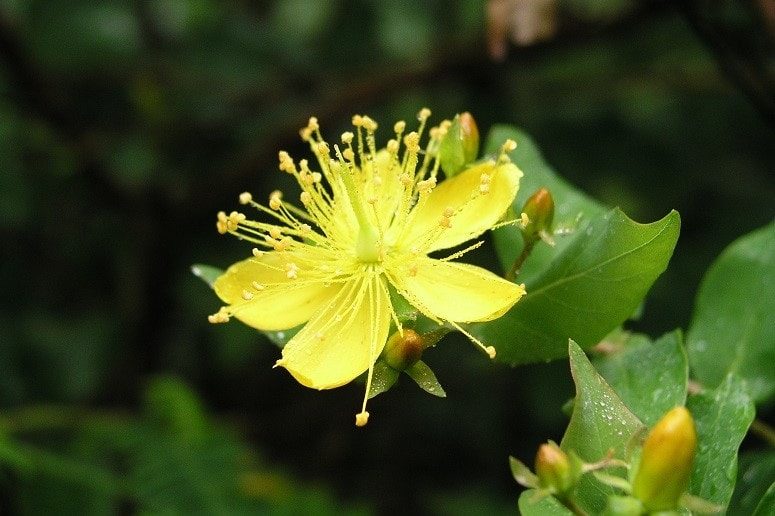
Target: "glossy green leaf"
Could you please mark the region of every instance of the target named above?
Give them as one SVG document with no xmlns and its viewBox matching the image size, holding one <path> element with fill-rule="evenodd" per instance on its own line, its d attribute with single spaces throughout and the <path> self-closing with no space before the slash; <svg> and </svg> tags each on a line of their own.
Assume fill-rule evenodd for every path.
<svg viewBox="0 0 775 516">
<path fill-rule="evenodd" d="M 650 224 L 639 224 L 631 220 L 617 208 L 594 218 L 551 263 L 549 267 L 527 285 L 527 294 L 505 315 L 492 322 L 474 325 L 470 328 L 482 341 L 495 346 L 498 352 L 497 359 L 514 364 L 561 358 L 567 353 L 566 340 L 572 338 L 585 348 L 593 345 L 628 318 L 636 309 L 655 280 L 665 269 L 675 247 L 680 227 L 680 216 L 674 211 L 661 220 Z"/>
<path fill-rule="evenodd" d="M 729 503 L 734 488 L 737 471 L 737 457 L 738 449 L 754 417 L 755 411 L 753 403 L 745 387 L 745 381 L 733 375 L 729 375 L 717 389 L 690 396 L 687 401 L 687 407 L 692 414 L 695 421 L 698 441 L 698 446 L 694 469 L 690 483 L 690 493 L 706 500 L 725 506 Z"/>
<path fill-rule="evenodd" d="M 496 125 L 489 132 L 485 148 L 485 155 L 497 154 L 505 141 L 510 138 L 517 142 L 517 147 L 510 155 L 511 159 L 524 173 L 518 194 L 513 206 L 514 213 L 519 214 L 526 200 L 539 188 L 545 187 L 550 190 L 555 203 L 554 228 L 559 233 L 555 238 L 555 247 L 544 244 L 537 245 L 524 265 L 518 280 L 532 287 L 532 280 L 546 268 L 548 264 L 570 244 L 574 236 L 586 226 L 591 219 L 605 211 L 604 207 L 560 178 L 544 160 L 533 140 L 524 132 L 511 126 Z M 509 268 L 522 249 L 523 243 L 520 232 L 513 227 L 505 227 L 493 232 L 496 250 L 505 271 Z"/>
<path fill-rule="evenodd" d="M 369 399 L 374 397 L 387 391 L 395 384 L 398 379 L 400 372 L 392 368 L 383 360 L 379 358 L 374 365 L 373 376 L 368 395 Z"/>
<path fill-rule="evenodd" d="M 624 404 L 614 391 L 596 371 L 582 349 L 575 342 L 569 341 L 570 366 L 576 387 L 573 413 L 569 424 L 561 443 L 561 448 L 567 452 L 573 451 L 586 462 L 597 462 L 611 452 L 618 458 L 624 458 L 628 445 L 634 436 L 644 430 L 644 426 L 638 419 Z M 580 482 L 577 492 L 579 502 L 589 512 L 598 513 L 604 508 L 607 494 L 612 493 L 613 489 L 589 475 L 585 475 Z M 623 470 L 610 469 L 605 472 L 611 474 L 623 473 Z"/>
<path fill-rule="evenodd" d="M 651 427 L 669 410 L 685 403 L 687 391 L 688 373 L 687 357 L 682 344 L 682 333 L 676 330 L 654 341 L 643 335 L 631 335 L 620 348 L 595 360 L 595 367 L 624 403 L 646 426 Z"/>
<path fill-rule="evenodd" d="M 428 393 L 438 397 L 446 397 L 446 394 L 444 390 L 441 386 L 432 370 L 423 361 L 418 361 L 413 365 L 405 370 L 405 371 L 418 385 L 420 387 Z"/>
<path fill-rule="evenodd" d="M 572 516 L 573 512 L 560 503 L 557 499 L 552 496 L 542 496 L 534 489 L 529 489 L 521 493 L 518 504 L 521 516 Z"/>
<path fill-rule="evenodd" d="M 771 400 L 775 394 L 775 324 L 772 319 L 775 312 L 775 221 L 769 225 L 737 240 L 727 247 L 706 273 L 697 297 L 694 316 L 687 337 L 689 357 L 694 376 L 707 387 L 715 387 L 731 372 L 746 380 L 750 394 L 756 402 Z"/>
</svg>

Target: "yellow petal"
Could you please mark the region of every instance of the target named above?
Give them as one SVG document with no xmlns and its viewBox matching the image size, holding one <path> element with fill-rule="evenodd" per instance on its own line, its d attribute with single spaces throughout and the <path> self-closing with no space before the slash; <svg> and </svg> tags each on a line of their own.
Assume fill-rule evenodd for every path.
<svg viewBox="0 0 775 516">
<path fill-rule="evenodd" d="M 430 317 L 455 322 L 470 322 L 491 320 L 500 316 L 513 306 L 525 292 L 523 287 L 508 281 L 482 268 L 467 264 L 455 262 L 445 262 L 425 257 L 421 257 L 412 263 L 411 273 L 391 274 L 391 279 L 395 281 L 398 289 L 410 303 Z"/>
<path fill-rule="evenodd" d="M 234 317 L 248 325 L 261 330 L 280 330 L 292 328 L 307 321 L 317 310 L 341 288 L 340 284 L 326 287 L 322 282 L 305 282 L 303 270 L 294 278 L 289 278 L 286 266 L 290 263 L 296 263 L 292 253 L 269 252 L 258 258 L 252 258 L 238 262 L 229 267 L 226 272 L 215 281 L 213 287 L 218 296 L 226 303 L 232 305 Z"/>
<path fill-rule="evenodd" d="M 470 168 L 452 178 L 442 181 L 430 194 L 423 204 L 418 205 L 412 219 L 408 234 L 404 240 L 408 248 L 418 246 L 426 252 L 453 247 L 478 236 L 498 222 L 512 203 L 517 193 L 522 172 L 512 163 L 496 164 L 491 161 Z M 455 212 L 450 219 L 450 226 L 438 233 L 439 224 L 445 212 L 450 208 Z M 489 176 L 488 191 L 482 194 L 482 174 Z M 437 232 L 437 236 L 429 239 L 433 232 Z"/>
<path fill-rule="evenodd" d="M 347 283 L 325 307 L 321 309 L 283 349 L 279 365 L 285 368 L 303 385 L 317 389 L 328 389 L 346 384 L 367 370 L 380 354 L 386 342 L 390 325 L 390 300 L 383 282 L 377 275 L 371 278 L 356 278 Z"/>
</svg>

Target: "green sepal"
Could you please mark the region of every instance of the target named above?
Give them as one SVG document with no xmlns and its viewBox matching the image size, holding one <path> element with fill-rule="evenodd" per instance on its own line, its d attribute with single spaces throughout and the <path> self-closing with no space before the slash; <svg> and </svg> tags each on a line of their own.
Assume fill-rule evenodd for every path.
<svg viewBox="0 0 775 516">
<path fill-rule="evenodd" d="M 405 370 L 406 374 L 410 376 L 417 384 L 421 388 L 430 394 L 439 397 L 446 397 L 446 393 L 438 381 L 432 370 L 423 361 L 419 361 Z"/>
</svg>

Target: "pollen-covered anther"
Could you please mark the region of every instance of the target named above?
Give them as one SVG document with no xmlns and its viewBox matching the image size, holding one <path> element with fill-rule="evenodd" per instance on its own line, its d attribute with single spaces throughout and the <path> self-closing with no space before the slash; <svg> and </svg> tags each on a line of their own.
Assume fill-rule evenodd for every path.
<svg viewBox="0 0 775 516">
<path fill-rule="evenodd" d="M 512 139 L 508 139 L 504 142 L 503 147 L 503 151 L 505 152 L 509 152 L 514 151 L 517 147 L 517 142 Z"/>
<path fill-rule="evenodd" d="M 270 194 L 269 199 L 269 207 L 273 210 L 279 210 L 282 205 L 282 191 L 276 190 Z"/>
<path fill-rule="evenodd" d="M 290 156 L 286 151 L 279 151 L 278 155 L 279 161 L 279 170 L 286 172 L 290 174 L 294 173 L 296 169 L 293 159 Z"/>
<path fill-rule="evenodd" d="M 403 133 L 406 127 L 406 122 L 404 121 L 399 121 L 394 124 L 394 128 L 393 128 L 395 133 L 399 134 Z"/>
<path fill-rule="evenodd" d="M 311 227 L 310 225 L 305 223 L 306 224 L 301 224 L 298 229 L 302 234 L 306 234 L 310 232 L 312 228 Z"/>
<path fill-rule="evenodd" d="M 480 180 L 479 191 L 481 194 L 485 194 L 489 193 L 490 189 L 491 177 L 488 173 L 481 173 Z"/>
<path fill-rule="evenodd" d="M 217 231 L 221 234 L 225 234 L 229 231 L 228 224 L 228 218 L 225 213 L 225 212 L 221 211 L 217 213 L 217 218 L 216 227 Z"/>
<path fill-rule="evenodd" d="M 306 191 L 303 191 L 300 195 L 300 200 L 302 204 L 307 205 L 312 202 L 312 197 L 310 193 Z"/>
<path fill-rule="evenodd" d="M 429 179 L 417 182 L 417 188 L 418 192 L 424 193 L 428 192 L 433 189 L 436 185 L 437 181 L 435 177 L 430 177 Z"/>
<path fill-rule="evenodd" d="M 251 285 L 255 290 L 260 291 L 264 290 L 266 287 L 256 281 L 252 281 Z"/>
<path fill-rule="evenodd" d="M 253 256 L 257 258 L 261 257 L 264 255 L 264 251 L 262 251 L 257 248 L 253 248 L 252 251 Z"/>
<path fill-rule="evenodd" d="M 226 222 L 226 226 L 228 230 L 234 230 L 237 228 L 238 224 L 245 221 L 247 217 L 243 214 L 235 211 L 231 211 Z"/>
<path fill-rule="evenodd" d="M 387 143 L 386 147 L 389 153 L 394 154 L 398 153 L 399 147 L 400 145 L 398 141 L 394 139 L 390 139 Z"/>
<path fill-rule="evenodd" d="M 252 194 L 249 192 L 244 192 L 239 195 L 239 200 L 240 204 L 246 205 L 250 203 L 252 200 Z"/>
<path fill-rule="evenodd" d="M 377 130 L 378 124 L 374 120 L 367 116 L 363 116 L 362 119 L 362 125 L 367 132 L 373 132 Z"/>
<path fill-rule="evenodd" d="M 485 349 L 485 351 L 489 357 L 490 359 L 494 359 L 496 356 L 496 351 L 494 347 L 492 346 L 487 346 Z"/>
<path fill-rule="evenodd" d="M 286 275 L 288 279 L 293 279 L 297 278 L 298 274 L 299 268 L 295 263 L 291 262 L 288 262 L 285 267 L 286 271 Z"/>
<path fill-rule="evenodd" d="M 423 108 L 419 111 L 418 116 L 418 120 L 422 122 L 425 122 L 431 115 L 431 110 L 427 108 Z"/>
<path fill-rule="evenodd" d="M 523 229 L 527 227 L 530 222 L 530 219 L 526 212 L 522 212 L 518 221 L 519 224 Z"/>
<path fill-rule="evenodd" d="M 241 296 L 245 301 L 249 301 L 253 299 L 254 295 L 253 293 L 247 290 L 243 290 Z"/>
<path fill-rule="evenodd" d="M 355 157 L 355 156 L 354 152 L 352 148 L 346 148 L 342 153 L 343 158 L 349 162 L 353 162 Z"/>
<path fill-rule="evenodd" d="M 308 128 L 313 131 L 317 130 L 319 129 L 319 125 L 318 120 L 315 116 L 309 118 L 307 128 Z"/>
<path fill-rule="evenodd" d="M 419 147 L 420 135 L 416 132 L 411 132 L 404 137 L 404 143 L 406 147 L 408 152 L 413 153 L 419 152 L 420 145 Z"/>
<path fill-rule="evenodd" d="M 354 115 L 352 118 L 352 125 L 356 127 L 358 127 L 362 126 L 363 122 L 363 117 L 360 115 Z"/>
<path fill-rule="evenodd" d="M 354 136 L 353 132 L 348 131 L 341 134 L 341 140 L 344 144 L 348 145 L 352 143 Z"/>
<path fill-rule="evenodd" d="M 330 148 L 327 142 L 323 141 L 320 141 L 316 146 L 318 153 L 325 157 L 327 157 L 328 156 L 330 152 Z"/>
<path fill-rule="evenodd" d="M 276 239 L 280 239 L 282 236 L 281 229 L 275 226 L 274 226 L 270 228 L 269 233 L 272 238 Z"/>
<path fill-rule="evenodd" d="M 211 324 L 225 323 L 229 321 L 229 316 L 228 311 L 226 307 L 221 307 L 217 313 L 208 316 L 208 322 L 213 323 Z"/>
<path fill-rule="evenodd" d="M 294 241 L 291 238 L 286 236 L 279 240 L 269 238 L 271 244 L 276 251 L 286 251 Z"/>
<path fill-rule="evenodd" d="M 369 412 L 365 411 L 363 411 L 355 415 L 355 422 L 356 426 L 361 427 L 365 426 L 368 422 L 369 416 Z"/>
<path fill-rule="evenodd" d="M 407 173 L 403 173 L 399 176 L 399 180 L 404 186 L 408 186 L 412 184 L 412 178 Z"/>
</svg>

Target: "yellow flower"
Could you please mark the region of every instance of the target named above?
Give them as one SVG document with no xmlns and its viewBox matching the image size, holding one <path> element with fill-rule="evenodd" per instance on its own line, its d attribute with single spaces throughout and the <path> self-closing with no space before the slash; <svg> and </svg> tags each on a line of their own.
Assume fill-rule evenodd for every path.
<svg viewBox="0 0 775 516">
<path fill-rule="evenodd" d="M 505 313 L 524 293 L 524 287 L 505 280 L 482 268 L 451 261 L 479 244 L 440 260 L 426 256 L 431 252 L 457 246 L 493 227 L 513 202 L 522 174 L 506 155 L 515 145 L 512 140 L 505 143 L 499 158 L 471 166 L 453 178 L 437 183 L 439 142 L 448 123 L 430 130 L 430 140 L 423 151 L 419 143 L 430 111 L 424 108 L 419 114 L 419 130 L 405 134 L 405 122 L 394 124 L 395 138 L 379 151 L 375 141 L 376 122 L 365 116 L 353 116 L 355 131 L 341 134 L 342 145 L 328 145 L 322 137 L 315 117 L 300 133 L 316 157 L 317 173 L 306 159 L 297 163 L 284 151 L 279 152 L 279 169 L 293 176 L 301 188 L 300 206 L 286 201 L 278 191 L 271 194 L 267 206 L 254 202 L 250 193 L 240 194 L 240 202 L 264 212 L 273 222 L 256 222 L 237 212 L 218 214 L 217 227 L 220 233 L 230 233 L 255 244 L 252 257 L 232 265 L 213 285 L 217 294 L 227 305 L 208 319 L 212 322 L 226 322 L 232 316 L 259 330 L 283 330 L 307 323 L 285 346 L 276 365 L 286 368 L 301 384 L 318 390 L 342 386 L 368 370 L 366 395 L 370 387 L 374 364 L 385 346 L 392 322 L 403 331 L 391 302 L 389 284 L 424 315 L 440 324 L 446 323 L 463 332 L 492 357 L 496 352 L 461 329 L 459 323 L 491 320 Z M 366 396 L 355 424 L 362 426 L 367 423 Z"/>
</svg>

